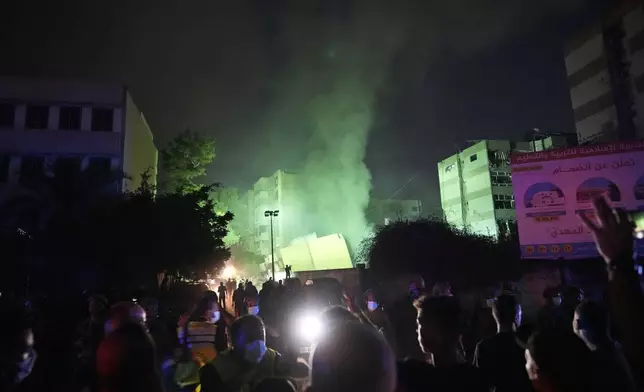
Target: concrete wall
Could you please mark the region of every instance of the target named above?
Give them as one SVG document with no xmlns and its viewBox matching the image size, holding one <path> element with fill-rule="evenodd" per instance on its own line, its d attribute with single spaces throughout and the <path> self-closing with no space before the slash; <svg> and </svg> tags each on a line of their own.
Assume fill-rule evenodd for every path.
<svg viewBox="0 0 644 392">
<path fill-rule="evenodd" d="M 133 190 L 139 187 L 141 183 L 141 174 L 147 171 L 150 176 L 150 181 L 152 185 L 156 185 L 158 169 L 158 151 L 154 143 L 153 135 L 143 115 L 139 110 L 128 93 L 126 93 L 126 105 L 125 128 L 123 152 L 123 171 L 130 179 L 125 181 L 125 190 Z"/>
</svg>

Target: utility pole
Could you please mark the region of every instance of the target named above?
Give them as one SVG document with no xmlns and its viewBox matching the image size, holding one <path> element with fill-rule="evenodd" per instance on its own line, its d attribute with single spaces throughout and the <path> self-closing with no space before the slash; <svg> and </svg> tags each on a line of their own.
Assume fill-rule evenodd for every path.
<svg viewBox="0 0 644 392">
<path fill-rule="evenodd" d="M 280 210 L 266 210 L 265 213 L 265 217 L 269 217 L 270 221 L 270 226 L 271 248 L 271 260 L 272 276 L 272 280 L 275 281 L 275 270 L 274 249 L 274 245 L 273 222 L 273 217 L 278 217 L 279 211 Z"/>
</svg>

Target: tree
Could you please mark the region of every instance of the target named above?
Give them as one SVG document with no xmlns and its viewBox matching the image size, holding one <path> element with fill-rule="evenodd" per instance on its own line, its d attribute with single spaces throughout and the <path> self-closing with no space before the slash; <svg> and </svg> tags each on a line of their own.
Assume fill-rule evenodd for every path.
<svg viewBox="0 0 644 392">
<path fill-rule="evenodd" d="M 238 189 L 234 188 L 226 188 L 218 184 L 214 184 L 211 188 L 211 198 L 213 199 L 215 207 L 215 212 L 219 215 L 223 215 L 227 213 L 233 213 L 233 219 L 228 226 L 228 233 L 224 239 L 226 246 L 231 246 L 240 242 L 240 235 L 245 229 L 242 220 L 245 214 L 239 214 L 242 207 L 240 203 Z M 241 219 L 237 219 L 238 215 Z"/>
<path fill-rule="evenodd" d="M 212 163 L 215 157 L 215 143 L 214 139 L 202 136 L 189 130 L 185 130 L 174 138 L 161 152 L 161 165 L 163 172 L 163 190 L 169 192 L 179 191 L 180 192 L 190 192 L 198 190 L 201 186 L 194 182 L 197 178 L 205 176 L 207 166 Z"/>
<path fill-rule="evenodd" d="M 486 237 L 469 234 L 459 231 L 439 219 L 425 219 L 414 221 L 399 221 L 377 228 L 373 236 L 363 241 L 359 257 L 367 262 L 376 275 L 383 277 L 404 273 L 421 274 L 428 283 L 448 281 L 455 287 L 462 289 L 468 289 L 476 287 L 485 287 L 496 282 L 516 277 L 518 263 L 516 258 L 507 256 L 496 242 Z"/>
</svg>

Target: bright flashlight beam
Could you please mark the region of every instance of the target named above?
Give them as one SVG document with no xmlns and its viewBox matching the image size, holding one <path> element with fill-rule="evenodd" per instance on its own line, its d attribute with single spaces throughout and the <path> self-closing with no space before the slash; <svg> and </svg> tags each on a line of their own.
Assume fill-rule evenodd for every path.
<svg viewBox="0 0 644 392">
<path fill-rule="evenodd" d="M 298 327 L 300 335 L 304 338 L 310 342 L 316 341 L 320 334 L 322 330 L 322 325 L 320 319 L 317 317 L 308 315 L 301 318 Z"/>
<path fill-rule="evenodd" d="M 236 269 L 232 266 L 228 266 L 226 267 L 225 267 L 222 273 L 222 277 L 226 279 L 229 279 L 236 275 Z"/>
</svg>

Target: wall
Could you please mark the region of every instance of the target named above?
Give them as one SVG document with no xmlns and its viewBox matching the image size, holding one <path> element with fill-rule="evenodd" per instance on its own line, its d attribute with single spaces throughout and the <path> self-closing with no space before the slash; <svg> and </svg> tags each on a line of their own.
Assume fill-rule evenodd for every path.
<svg viewBox="0 0 644 392">
<path fill-rule="evenodd" d="M 445 219 L 450 223 L 463 229 L 463 207 L 465 211 L 465 222 L 468 230 L 484 235 L 497 236 L 497 230 L 493 203 L 488 154 L 488 141 L 482 141 L 471 146 L 459 153 L 439 163 L 439 179 L 441 190 L 441 202 Z M 466 205 L 462 206 L 462 199 L 466 200 Z M 460 164 L 456 159 L 460 157 Z"/>
<path fill-rule="evenodd" d="M 131 97 L 126 91 L 126 110 L 123 157 L 123 170 L 130 180 L 125 181 L 125 190 L 133 190 L 139 187 L 141 183 L 141 174 L 148 170 L 150 175 L 150 181 L 152 185 L 156 185 L 158 169 L 158 151 L 154 143 L 153 135 L 143 115 L 138 109 Z"/>
</svg>

